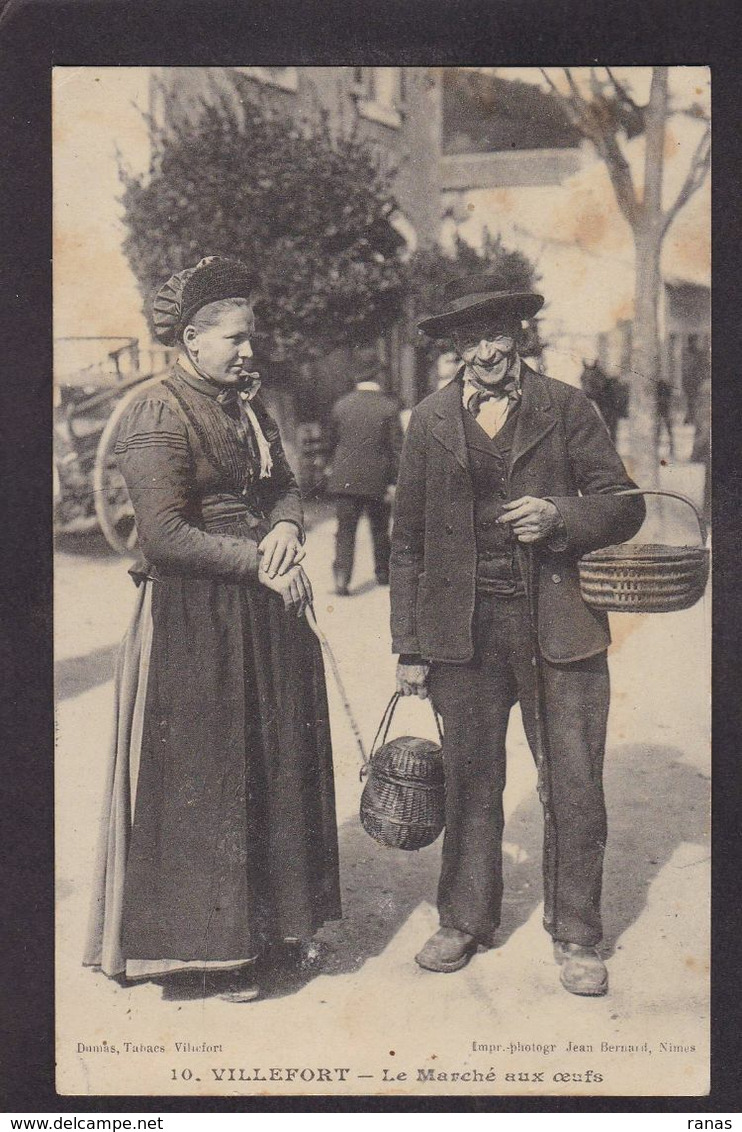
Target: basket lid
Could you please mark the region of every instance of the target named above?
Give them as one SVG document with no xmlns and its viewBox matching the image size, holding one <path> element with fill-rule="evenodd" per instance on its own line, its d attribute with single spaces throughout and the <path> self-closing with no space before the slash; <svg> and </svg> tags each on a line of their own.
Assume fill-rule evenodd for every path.
<svg viewBox="0 0 742 1132">
<path fill-rule="evenodd" d="M 436 784 L 443 783 L 443 770 L 442 753 L 439 744 L 427 739 L 411 736 L 401 736 L 387 742 L 371 756 L 371 771 L 378 773 L 385 773 L 398 778 L 406 778 Z"/>
</svg>

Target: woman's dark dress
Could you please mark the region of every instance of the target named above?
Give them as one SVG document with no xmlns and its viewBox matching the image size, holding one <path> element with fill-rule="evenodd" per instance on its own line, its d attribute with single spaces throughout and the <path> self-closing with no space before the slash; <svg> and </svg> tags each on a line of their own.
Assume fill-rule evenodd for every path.
<svg viewBox="0 0 742 1132">
<path fill-rule="evenodd" d="M 285 610 L 281 597 L 257 582 L 257 544 L 275 523 L 289 519 L 302 531 L 302 510 L 297 484 L 286 460 L 275 423 L 257 398 L 251 403 L 270 445 L 273 465 L 271 476 L 262 480 L 255 436 L 233 390 L 224 394 L 177 366 L 172 378 L 143 392 L 124 417 L 116 451 L 135 511 L 148 586 L 152 586 L 152 641 L 141 737 L 141 754 L 123 894 L 121 950 L 125 960 L 227 961 L 252 958 L 274 939 L 310 937 L 324 921 L 340 917 L 336 829 L 330 738 L 321 651 L 305 620 Z"/>
</svg>

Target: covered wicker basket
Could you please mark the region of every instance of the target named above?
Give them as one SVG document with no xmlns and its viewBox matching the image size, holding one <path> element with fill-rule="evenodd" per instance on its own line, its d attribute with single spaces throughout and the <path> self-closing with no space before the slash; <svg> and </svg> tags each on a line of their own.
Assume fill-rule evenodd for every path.
<svg viewBox="0 0 742 1132">
<path fill-rule="evenodd" d="M 692 508 L 699 527 L 701 546 L 682 546 L 630 543 L 606 547 L 586 555 L 579 561 L 579 575 L 582 598 L 590 605 L 608 612 L 671 612 L 689 608 L 703 597 L 709 574 L 709 552 L 706 547 L 707 533 L 703 520 L 691 501 L 678 493 L 666 491 L 644 491 L 637 489 L 618 494 L 660 495 L 679 499 Z"/>
<path fill-rule="evenodd" d="M 385 742 L 399 695 L 395 694 L 387 708 L 374 743 L 374 748 L 384 727 L 383 745 L 374 750 L 360 773 L 366 779 L 360 803 L 360 817 L 363 828 L 373 839 L 385 847 L 412 850 L 420 849 L 436 840 L 444 826 L 444 772 L 441 746 L 429 740 L 411 736 L 404 736 Z"/>
</svg>

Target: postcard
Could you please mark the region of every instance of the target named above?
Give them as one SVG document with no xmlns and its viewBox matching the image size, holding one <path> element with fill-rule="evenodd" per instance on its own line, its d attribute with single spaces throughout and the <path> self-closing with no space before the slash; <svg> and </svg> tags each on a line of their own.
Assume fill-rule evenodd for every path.
<svg viewBox="0 0 742 1132">
<path fill-rule="evenodd" d="M 695 1097 L 710 1091 L 710 594 L 708 582 L 710 363 L 710 72 L 707 67 L 56 67 L 53 72 L 54 382 L 56 761 L 56 1088 L 63 1096 Z"/>
</svg>

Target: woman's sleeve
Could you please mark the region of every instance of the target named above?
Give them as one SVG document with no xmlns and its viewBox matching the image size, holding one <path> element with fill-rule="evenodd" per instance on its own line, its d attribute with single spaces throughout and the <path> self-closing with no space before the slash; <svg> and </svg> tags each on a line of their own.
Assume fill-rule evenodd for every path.
<svg viewBox="0 0 742 1132">
<path fill-rule="evenodd" d="M 147 561 L 163 574 L 183 574 L 196 577 L 213 577 L 236 582 L 256 577 L 258 566 L 257 545 L 250 540 L 208 533 L 199 529 L 193 522 L 195 499 L 192 457 L 185 423 L 163 400 L 147 398 L 135 402 L 121 421 L 116 447 L 116 454 L 133 506 L 141 550 Z"/>
</svg>

